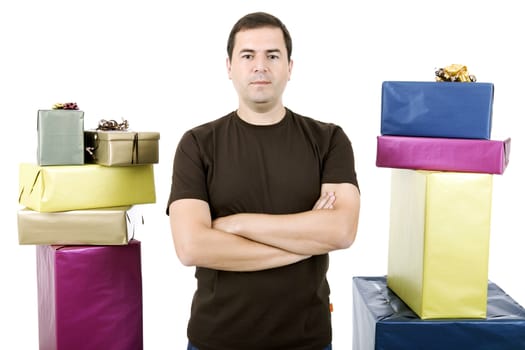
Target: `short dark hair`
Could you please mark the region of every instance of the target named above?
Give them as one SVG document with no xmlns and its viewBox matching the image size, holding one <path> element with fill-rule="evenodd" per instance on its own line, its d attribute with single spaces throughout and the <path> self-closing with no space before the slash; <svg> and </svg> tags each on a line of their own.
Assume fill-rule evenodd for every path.
<svg viewBox="0 0 525 350">
<path fill-rule="evenodd" d="M 284 39 L 287 52 L 288 62 L 291 58 L 292 48 L 292 40 L 289 31 L 280 19 L 270 14 L 263 12 L 254 12 L 244 16 L 237 21 L 233 27 L 228 38 L 227 47 L 227 53 L 230 60 L 232 59 L 233 48 L 235 44 L 235 37 L 237 33 L 243 30 L 260 28 L 265 27 L 271 27 L 280 28 L 283 34 Z"/>
</svg>

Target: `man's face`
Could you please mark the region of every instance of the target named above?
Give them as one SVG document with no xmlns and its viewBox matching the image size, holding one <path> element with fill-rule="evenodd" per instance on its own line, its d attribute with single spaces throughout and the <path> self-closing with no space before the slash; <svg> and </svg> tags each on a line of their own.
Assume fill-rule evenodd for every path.
<svg viewBox="0 0 525 350">
<path fill-rule="evenodd" d="M 240 31 L 236 35 L 231 59 L 227 60 L 228 74 L 239 96 L 241 103 L 258 109 L 266 105 L 271 106 L 281 102 L 283 92 L 291 75 L 292 63 L 288 61 L 286 48 L 282 31 L 278 28 L 265 27 Z"/>
</svg>

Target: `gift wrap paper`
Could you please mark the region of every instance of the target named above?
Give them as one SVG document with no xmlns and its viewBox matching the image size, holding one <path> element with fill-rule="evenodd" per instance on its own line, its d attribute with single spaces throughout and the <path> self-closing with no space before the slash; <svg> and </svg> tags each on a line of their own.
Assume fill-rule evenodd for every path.
<svg viewBox="0 0 525 350">
<path fill-rule="evenodd" d="M 86 149 L 91 149 L 91 153 L 86 153 L 86 162 L 99 164 L 109 166 L 120 166 L 140 164 L 153 164 L 158 163 L 159 153 L 159 143 L 160 133 L 156 132 L 108 131 L 99 130 L 95 131 L 84 131 Z"/>
<path fill-rule="evenodd" d="M 17 214 L 18 225 L 19 245 L 52 245 L 120 245 L 127 244 L 134 233 L 135 227 L 141 223 L 141 216 L 135 207 L 126 206 L 124 207 L 117 207 L 56 212 L 47 213 L 35 211 L 25 208 L 20 209 Z"/>
<path fill-rule="evenodd" d="M 51 212 L 90 209 L 148 203 L 156 203 L 153 165 L 139 165 L 132 167 L 107 167 L 95 164 L 88 164 L 73 166 L 39 166 L 29 163 L 21 163 L 19 171 L 19 203 L 29 209 L 42 212 Z"/>
<path fill-rule="evenodd" d="M 451 138 L 490 139 L 491 131 L 494 88 L 493 83 L 477 83 L 425 82 L 393 81 L 386 81 L 382 83 L 381 135 L 413 136 Z"/>
<path fill-rule="evenodd" d="M 492 175 L 475 173 L 441 172 L 421 171 L 401 169 L 392 169 L 388 272 L 387 281 L 390 288 L 422 319 L 441 318 L 482 318 L 486 316 L 489 245 L 492 191 Z"/>
<path fill-rule="evenodd" d="M 77 165 L 84 164 L 84 112 L 77 110 L 39 110 L 37 117 L 37 132 L 38 136 L 37 157 L 37 163 L 40 165 Z"/>
<path fill-rule="evenodd" d="M 37 266 L 39 337 L 40 350 L 89 350 L 100 349 L 123 350 L 143 350 L 142 276 L 141 271 L 141 257 L 140 242 L 132 239 L 128 245 L 114 246 L 59 246 L 41 245 L 37 246 Z"/>
<path fill-rule="evenodd" d="M 487 315 L 485 319 L 456 319 L 422 320 L 394 293 L 386 286 L 386 280 L 385 276 L 363 277 L 353 277 L 353 350 L 508 350 L 525 349 L 525 309 L 517 303 L 498 286 L 492 282 L 488 281 Z"/>
<path fill-rule="evenodd" d="M 510 138 L 503 141 L 489 140 L 459 139 L 394 136 L 377 136 L 377 143 L 376 166 L 381 167 L 427 170 L 486 173 L 491 174 L 502 174 L 508 165 L 510 152 Z"/>
</svg>

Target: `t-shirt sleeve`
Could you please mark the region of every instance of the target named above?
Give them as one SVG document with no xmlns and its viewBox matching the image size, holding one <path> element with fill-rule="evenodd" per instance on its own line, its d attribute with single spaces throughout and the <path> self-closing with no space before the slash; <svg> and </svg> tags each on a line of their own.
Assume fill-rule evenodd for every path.
<svg viewBox="0 0 525 350">
<path fill-rule="evenodd" d="M 179 199 L 187 198 L 200 199 L 208 202 L 206 183 L 206 176 L 205 167 L 201 150 L 195 136 L 190 130 L 183 135 L 176 149 L 173 164 L 171 190 L 166 209 L 166 214 L 169 215 L 169 207 L 172 202 Z"/>
<path fill-rule="evenodd" d="M 328 151 L 323 162 L 322 183 L 349 183 L 353 184 L 359 188 L 355 168 L 355 163 L 354 154 L 351 142 L 341 127 L 336 126 L 334 130 L 328 147 Z"/>
</svg>

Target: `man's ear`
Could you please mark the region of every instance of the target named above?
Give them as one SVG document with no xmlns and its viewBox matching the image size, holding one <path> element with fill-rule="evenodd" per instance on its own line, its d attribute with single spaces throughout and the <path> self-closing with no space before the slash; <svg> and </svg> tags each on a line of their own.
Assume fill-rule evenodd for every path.
<svg viewBox="0 0 525 350">
<path fill-rule="evenodd" d="M 226 60 L 226 65 L 228 76 L 228 77 L 231 81 L 231 63 L 229 57 L 227 57 Z"/>
<path fill-rule="evenodd" d="M 292 70 L 293 66 L 293 61 L 294 60 L 290 59 L 288 70 L 288 81 L 290 81 L 291 77 Z"/>
</svg>

